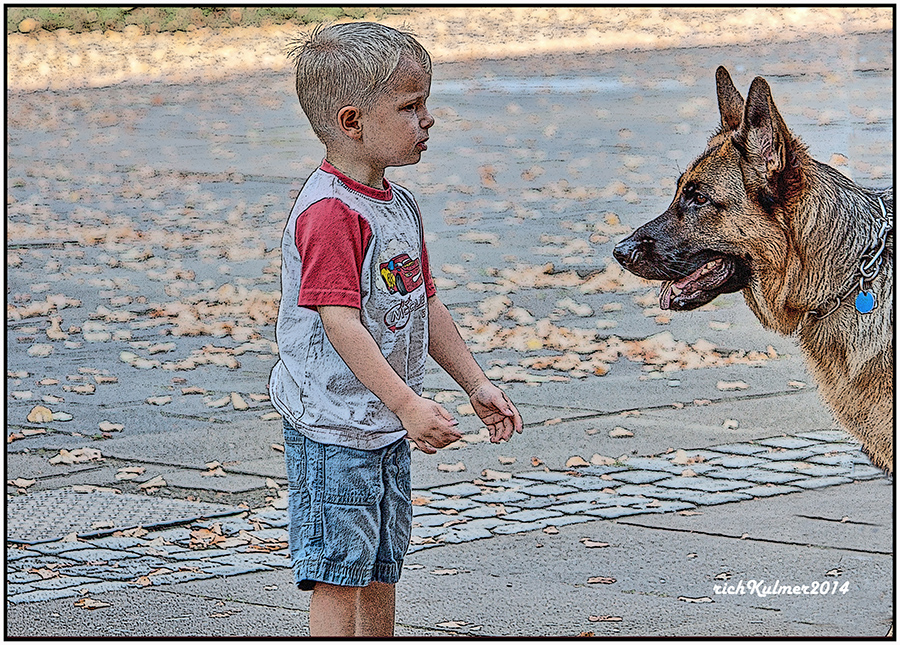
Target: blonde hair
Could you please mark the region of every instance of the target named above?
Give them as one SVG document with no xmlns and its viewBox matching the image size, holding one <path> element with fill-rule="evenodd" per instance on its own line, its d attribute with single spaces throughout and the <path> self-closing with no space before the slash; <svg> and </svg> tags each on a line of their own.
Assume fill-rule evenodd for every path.
<svg viewBox="0 0 900 645">
<path fill-rule="evenodd" d="M 432 66 L 430 56 L 412 34 L 376 23 L 365 22 L 318 25 L 312 32 L 293 40 L 288 55 L 293 60 L 296 73 L 296 89 L 300 104 L 317 136 L 325 143 L 336 135 L 335 116 L 342 107 L 353 105 L 363 108 L 371 107 L 384 91 L 386 83 L 396 69 L 402 57 L 407 56 L 421 65 L 426 74 L 431 74 Z"/>
</svg>

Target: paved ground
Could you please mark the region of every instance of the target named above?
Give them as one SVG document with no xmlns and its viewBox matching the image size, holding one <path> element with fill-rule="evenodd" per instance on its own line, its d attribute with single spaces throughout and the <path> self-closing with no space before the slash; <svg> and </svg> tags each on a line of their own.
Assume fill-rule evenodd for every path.
<svg viewBox="0 0 900 645">
<path fill-rule="evenodd" d="M 744 90 L 757 73 L 768 77 L 782 115 L 815 153 L 866 185 L 892 182 L 892 35 L 880 33 L 767 46 L 734 46 L 438 63 L 431 102 L 437 121 L 424 162 L 390 175 L 416 192 L 426 220 L 430 254 L 441 292 L 482 364 L 506 388 L 525 416 L 527 431 L 504 446 L 487 443 L 454 383 L 432 365 L 425 387 L 459 417 L 466 437 L 437 455 L 414 454 L 415 534 L 398 592 L 398 635 L 417 636 L 881 636 L 893 616 L 893 490 L 822 407 L 793 341 L 764 332 L 736 294 L 692 313 L 671 315 L 656 308 L 656 286 L 622 275 L 610 258 L 615 241 L 666 206 L 678 175 L 716 126 L 713 69 L 724 63 Z M 7 331 L 7 636 L 285 637 L 306 634 L 308 596 L 292 589 L 285 548 L 284 477 L 279 424 L 265 398 L 265 382 L 273 361 L 280 230 L 293 194 L 322 155 L 281 73 L 260 72 L 212 84 L 151 84 L 8 95 Z"/>
</svg>

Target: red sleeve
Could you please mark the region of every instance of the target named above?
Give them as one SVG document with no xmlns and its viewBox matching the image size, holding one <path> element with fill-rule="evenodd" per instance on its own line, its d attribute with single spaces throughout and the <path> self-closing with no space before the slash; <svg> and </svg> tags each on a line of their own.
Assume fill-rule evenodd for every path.
<svg viewBox="0 0 900 645">
<path fill-rule="evenodd" d="M 361 308 L 360 282 L 365 251 L 372 237 L 371 229 L 364 219 L 340 200 L 329 198 L 317 202 L 309 207 L 298 217 L 295 232 L 295 243 L 301 259 L 302 269 L 298 305 L 314 309 L 318 306 L 336 305 Z"/>
<path fill-rule="evenodd" d="M 423 239 L 422 248 L 422 254 L 421 258 L 422 274 L 424 278 L 424 283 L 426 291 L 426 297 L 429 298 L 436 294 L 436 290 L 430 270 L 430 267 L 427 250 L 424 240 Z"/>
</svg>

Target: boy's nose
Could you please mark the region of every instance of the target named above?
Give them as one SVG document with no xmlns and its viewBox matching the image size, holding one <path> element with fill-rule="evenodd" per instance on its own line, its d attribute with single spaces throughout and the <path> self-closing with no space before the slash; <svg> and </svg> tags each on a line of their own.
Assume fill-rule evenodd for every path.
<svg viewBox="0 0 900 645">
<path fill-rule="evenodd" d="M 426 109 L 423 116 L 420 120 L 420 126 L 424 129 L 428 129 L 434 125 L 435 120 L 431 113 Z"/>
</svg>

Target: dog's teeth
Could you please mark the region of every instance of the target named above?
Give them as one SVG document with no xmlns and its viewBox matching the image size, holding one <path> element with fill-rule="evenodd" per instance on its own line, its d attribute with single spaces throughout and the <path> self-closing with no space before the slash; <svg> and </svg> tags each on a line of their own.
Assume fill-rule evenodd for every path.
<svg viewBox="0 0 900 645">
<path fill-rule="evenodd" d="M 678 287 L 674 284 L 672 284 L 669 289 L 671 296 L 676 297 L 682 293 L 683 289 Z"/>
</svg>

